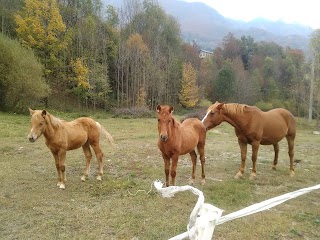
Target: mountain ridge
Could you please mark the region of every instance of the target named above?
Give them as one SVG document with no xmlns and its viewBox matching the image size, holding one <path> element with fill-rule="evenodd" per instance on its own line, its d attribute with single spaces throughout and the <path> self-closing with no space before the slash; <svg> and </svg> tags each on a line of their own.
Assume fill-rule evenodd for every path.
<svg viewBox="0 0 320 240">
<path fill-rule="evenodd" d="M 201 48 L 208 50 L 212 50 L 220 45 L 224 37 L 231 32 L 238 38 L 244 35 L 253 37 L 256 42 L 263 41 L 272 41 L 283 47 L 288 47 L 300 49 L 307 52 L 310 34 L 314 31 L 311 27 L 299 24 L 287 23 L 280 20 L 276 21 L 272 21 L 261 18 L 254 19 L 248 22 L 230 19 L 225 17 L 212 7 L 200 2 L 188 2 L 181 0 L 158 0 L 159 5 L 163 8 L 166 13 L 171 15 L 179 22 L 183 39 L 187 42 L 191 42 L 195 41 Z M 101 0 L 105 4 L 110 4 L 120 8 L 122 1 L 108 0 Z"/>
</svg>

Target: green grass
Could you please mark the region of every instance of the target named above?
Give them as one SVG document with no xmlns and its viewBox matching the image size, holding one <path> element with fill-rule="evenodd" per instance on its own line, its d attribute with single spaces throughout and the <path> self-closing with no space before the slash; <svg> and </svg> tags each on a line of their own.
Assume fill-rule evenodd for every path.
<svg viewBox="0 0 320 240">
<path fill-rule="evenodd" d="M 53 158 L 42 137 L 36 143 L 30 143 L 26 138 L 30 129 L 29 116 L 15 115 L 0 113 L 0 225 L 1 239 L 167 239 L 185 231 L 190 214 L 197 200 L 196 196 L 189 192 L 181 193 L 172 198 L 162 198 L 152 187 L 152 182 L 158 179 L 164 181 L 163 161 L 157 146 L 157 119 L 119 119 L 101 114 L 96 118 L 113 135 L 116 145 L 112 150 L 107 144 L 103 145 L 105 154 L 103 182 L 99 182 L 95 179 L 97 172 L 97 162 L 94 158 L 91 165 L 91 174 L 85 183 L 80 180 L 85 164 L 84 156 L 81 149 L 68 152 L 66 163 L 67 179 L 66 190 L 61 190 L 56 187 L 56 172 Z M 280 142 L 280 157 L 277 171 L 272 171 L 273 150 L 272 146 L 261 146 L 258 157 L 257 178 L 254 182 L 248 179 L 251 165 L 251 149 L 248 147 L 247 171 L 243 180 L 233 180 L 240 164 L 240 152 L 233 128 L 226 123 L 207 133 L 206 154 L 206 174 L 207 180 L 204 186 L 200 185 L 200 163 L 198 163 L 196 187 L 204 192 L 205 202 L 212 204 L 224 210 L 224 215 L 261 201 L 302 188 L 320 184 L 320 136 L 312 134 L 313 127 L 303 122 L 298 128 L 295 149 L 295 158 L 302 161 L 297 164 L 294 178 L 289 178 L 289 165 L 286 141 Z M 216 227 L 214 235 L 216 239 L 320 239 L 320 191 L 315 191 L 286 202 L 269 210 L 225 223 Z M 179 158 L 177 173 L 177 185 L 186 185 L 191 174 L 191 159 L 186 155 Z M 77 113 L 60 114 L 56 116 L 69 120 L 82 115 Z"/>
</svg>

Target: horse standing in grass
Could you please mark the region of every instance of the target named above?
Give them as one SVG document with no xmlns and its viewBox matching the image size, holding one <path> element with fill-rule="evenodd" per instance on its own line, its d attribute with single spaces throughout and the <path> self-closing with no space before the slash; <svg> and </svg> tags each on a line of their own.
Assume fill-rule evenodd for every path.
<svg viewBox="0 0 320 240">
<path fill-rule="evenodd" d="M 190 118 L 185 120 L 181 123 L 173 117 L 173 107 L 166 105 L 158 105 L 156 109 L 158 114 L 158 131 L 159 133 L 158 146 L 161 151 L 164 162 L 166 181 L 166 186 L 169 186 L 169 173 L 170 171 L 172 180 L 170 184 L 175 185 L 176 169 L 179 155 L 190 154 L 193 166 L 191 184 L 193 184 L 195 179 L 196 163 L 197 156 L 194 149 L 197 147 L 200 157 L 202 169 L 202 178 L 201 183 L 205 184 L 205 176 L 204 165 L 205 163 L 204 150 L 206 134 L 206 129 L 200 120 L 195 118 Z M 170 159 L 172 158 L 171 171 L 170 170 Z"/>
<path fill-rule="evenodd" d="M 267 112 L 263 112 L 259 108 L 242 104 L 232 103 L 228 104 L 216 102 L 208 108 L 207 112 L 202 121 L 207 129 L 209 130 L 225 121 L 232 125 L 238 138 L 238 142 L 241 150 L 241 164 L 239 172 L 236 174 L 235 178 L 242 178 L 245 171 L 245 164 L 247 152 L 247 144 L 252 144 L 252 169 L 250 179 L 256 179 L 256 163 L 258 150 L 260 145 L 273 145 L 275 154 L 273 164 L 274 171 L 278 162 L 279 146 L 278 142 L 286 137 L 288 143 L 290 162 L 290 176 L 294 176 L 294 168 L 293 164 L 294 152 L 294 142 L 296 134 L 296 124 L 293 115 L 285 109 L 281 108 L 274 109 Z"/>
<path fill-rule="evenodd" d="M 90 171 L 90 163 L 92 156 L 90 146 L 92 147 L 98 160 L 98 174 L 97 179 L 102 181 L 103 167 L 102 161 L 103 157 L 103 153 L 100 146 L 100 138 L 101 134 L 104 134 L 108 141 L 113 145 L 113 138 L 99 123 L 90 118 L 86 117 L 79 118 L 70 122 L 67 122 L 51 115 L 45 110 L 33 110 L 29 108 L 31 119 L 31 129 L 28 138 L 30 142 L 34 142 L 43 134 L 45 138 L 45 143 L 52 153 L 54 157 L 58 176 L 58 181 L 57 186 L 62 189 L 65 189 L 66 174 L 65 171 L 65 164 L 66 152 L 69 150 L 73 150 L 82 147 L 86 158 L 86 167 L 83 175 L 80 180 L 85 181 Z"/>
</svg>

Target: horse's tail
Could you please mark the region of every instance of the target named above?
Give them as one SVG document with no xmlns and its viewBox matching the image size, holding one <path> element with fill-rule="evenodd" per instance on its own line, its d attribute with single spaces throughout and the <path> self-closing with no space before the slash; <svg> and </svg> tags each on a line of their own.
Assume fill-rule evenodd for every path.
<svg viewBox="0 0 320 240">
<path fill-rule="evenodd" d="M 100 130 L 100 137 L 102 133 L 106 138 L 107 140 L 112 146 L 113 147 L 115 146 L 113 138 L 111 135 L 100 123 L 96 122 L 96 123 L 98 126 Z"/>
</svg>

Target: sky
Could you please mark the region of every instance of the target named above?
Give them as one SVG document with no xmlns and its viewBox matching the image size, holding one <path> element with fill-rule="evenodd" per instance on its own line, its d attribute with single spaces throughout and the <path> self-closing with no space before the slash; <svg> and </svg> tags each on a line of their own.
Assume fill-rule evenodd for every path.
<svg viewBox="0 0 320 240">
<path fill-rule="evenodd" d="M 225 17 L 237 20 L 241 20 L 248 21 L 252 20 L 256 18 L 263 18 L 274 21 L 281 20 L 287 23 L 298 23 L 304 25 L 309 26 L 314 29 L 320 29 L 320 0 L 183 0 L 189 2 L 202 2 L 212 7 Z"/>
</svg>

